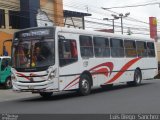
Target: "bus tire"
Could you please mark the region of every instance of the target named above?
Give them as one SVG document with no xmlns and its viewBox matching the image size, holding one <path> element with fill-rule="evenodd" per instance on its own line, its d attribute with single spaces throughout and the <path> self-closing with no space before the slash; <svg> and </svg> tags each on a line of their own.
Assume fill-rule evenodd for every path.
<svg viewBox="0 0 160 120">
<path fill-rule="evenodd" d="M 4 85 L 6 89 L 8 89 L 12 88 L 12 82 L 10 77 L 9 76 L 6 80 Z"/>
<path fill-rule="evenodd" d="M 46 98 L 50 98 L 53 94 L 53 92 L 41 92 L 39 93 L 41 97 Z"/>
<path fill-rule="evenodd" d="M 130 82 L 127 83 L 128 85 L 133 86 L 137 86 L 141 84 L 142 79 L 142 75 L 140 70 L 138 69 L 136 69 L 134 73 L 134 79 L 133 77 L 134 80 Z"/>
<path fill-rule="evenodd" d="M 88 75 L 84 74 L 82 75 L 81 75 L 79 83 L 79 94 L 83 96 L 85 96 L 89 94 L 90 94 L 91 90 L 91 81 Z"/>
</svg>

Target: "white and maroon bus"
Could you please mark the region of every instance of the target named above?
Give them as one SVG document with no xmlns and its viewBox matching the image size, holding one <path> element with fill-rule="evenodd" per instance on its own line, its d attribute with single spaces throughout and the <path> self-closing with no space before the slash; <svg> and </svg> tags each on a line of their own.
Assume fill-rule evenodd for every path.
<svg viewBox="0 0 160 120">
<path fill-rule="evenodd" d="M 92 87 L 97 86 L 111 86 L 117 83 L 125 82 L 129 85 L 137 85 L 141 84 L 141 80 L 153 78 L 158 72 L 158 65 L 155 45 L 153 39 L 135 37 L 122 35 L 117 35 L 110 33 L 106 33 L 100 32 L 58 27 L 41 27 L 37 28 L 32 28 L 19 31 L 14 34 L 13 44 L 12 51 L 12 74 L 11 76 L 13 84 L 13 90 L 21 92 L 28 92 L 39 93 L 42 97 L 47 97 L 51 96 L 53 92 L 58 92 L 70 90 L 78 90 L 81 95 L 88 95 L 90 92 Z"/>
</svg>

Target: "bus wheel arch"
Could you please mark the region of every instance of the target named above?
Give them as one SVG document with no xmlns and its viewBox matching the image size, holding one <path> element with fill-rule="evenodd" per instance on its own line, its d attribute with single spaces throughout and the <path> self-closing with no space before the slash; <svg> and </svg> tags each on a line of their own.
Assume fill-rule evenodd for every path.
<svg viewBox="0 0 160 120">
<path fill-rule="evenodd" d="M 87 71 L 85 71 L 81 74 L 79 84 L 79 90 L 78 90 L 80 95 L 84 96 L 90 94 L 91 90 L 91 87 L 93 84 L 91 73 Z"/>
<path fill-rule="evenodd" d="M 93 79 L 91 73 L 88 71 L 84 71 L 81 75 L 81 76 L 85 74 L 89 77 L 91 84 L 92 87 L 93 85 Z"/>
</svg>

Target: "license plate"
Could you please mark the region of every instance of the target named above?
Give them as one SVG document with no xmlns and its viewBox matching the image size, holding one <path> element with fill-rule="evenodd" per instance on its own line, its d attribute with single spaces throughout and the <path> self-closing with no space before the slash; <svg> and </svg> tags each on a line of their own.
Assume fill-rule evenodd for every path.
<svg viewBox="0 0 160 120">
<path fill-rule="evenodd" d="M 28 86 L 29 89 L 33 89 L 35 87 L 31 85 Z"/>
</svg>

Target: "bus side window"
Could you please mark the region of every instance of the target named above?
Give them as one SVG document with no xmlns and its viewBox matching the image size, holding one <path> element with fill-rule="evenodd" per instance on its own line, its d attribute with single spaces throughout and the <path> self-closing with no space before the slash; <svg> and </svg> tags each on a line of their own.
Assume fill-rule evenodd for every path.
<svg viewBox="0 0 160 120">
<path fill-rule="evenodd" d="M 94 44 L 94 49 L 95 57 L 110 57 L 110 52 L 109 43 L 109 39 L 107 38 L 99 37 L 95 37 L 93 38 Z"/>
<path fill-rule="evenodd" d="M 77 58 L 78 56 L 77 50 L 76 41 L 75 40 L 71 40 L 70 42 L 71 46 L 70 44 L 71 48 L 71 54 L 72 58 Z"/>
<path fill-rule="evenodd" d="M 112 38 L 110 39 L 111 41 L 111 56 L 114 57 L 124 57 L 124 53 L 123 40 L 121 39 Z"/>
<path fill-rule="evenodd" d="M 75 40 L 65 39 L 60 39 L 59 42 L 59 58 L 60 66 L 64 66 L 75 62 L 78 60 L 77 47 L 76 42 Z"/>
<path fill-rule="evenodd" d="M 80 46 L 81 56 L 85 58 L 89 58 L 93 57 L 93 48 L 92 37 L 91 36 L 87 36 L 81 35 L 79 36 L 80 42 Z"/>
<path fill-rule="evenodd" d="M 135 41 L 133 40 L 124 40 L 125 53 L 126 57 L 136 57 L 137 56 L 136 45 Z"/>
<path fill-rule="evenodd" d="M 147 57 L 147 49 L 146 42 L 140 41 L 136 41 L 136 45 L 138 57 Z"/>
</svg>

